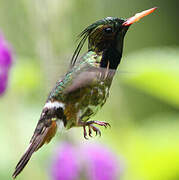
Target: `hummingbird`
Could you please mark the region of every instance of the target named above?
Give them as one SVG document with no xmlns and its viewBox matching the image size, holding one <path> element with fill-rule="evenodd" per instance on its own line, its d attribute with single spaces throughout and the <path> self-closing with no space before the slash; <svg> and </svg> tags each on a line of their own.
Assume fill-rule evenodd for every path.
<svg viewBox="0 0 179 180">
<path fill-rule="evenodd" d="M 93 116 L 97 113 L 97 112 L 105 103 L 109 95 L 109 90 L 117 68 L 121 61 L 123 50 L 123 45 L 124 37 L 130 26 L 135 22 L 156 10 L 156 8 L 151 8 L 126 19 L 114 17 L 108 17 L 97 21 L 83 30 L 79 36 L 80 40 L 78 45 L 71 59 L 70 67 L 66 74 L 58 81 L 50 93 L 44 106 L 38 122 L 28 147 L 18 163 L 12 176 L 15 179 L 18 174 L 22 171 L 30 159 L 33 153 L 35 152 L 45 144 L 49 143 L 56 133 L 58 128 L 64 128 L 69 129 L 73 127 L 82 127 L 84 132 L 84 138 L 92 137 L 92 131 L 97 135 L 101 135 L 100 129 L 95 126 L 96 125 L 107 127 L 111 125 L 106 122 L 88 120 Z M 88 50 L 80 59 L 78 57 L 86 40 L 88 40 Z"/>
</svg>

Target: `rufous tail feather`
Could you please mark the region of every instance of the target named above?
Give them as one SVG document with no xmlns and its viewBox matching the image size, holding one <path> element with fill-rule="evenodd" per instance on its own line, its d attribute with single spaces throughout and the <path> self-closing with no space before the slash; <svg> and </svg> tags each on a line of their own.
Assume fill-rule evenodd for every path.
<svg viewBox="0 0 179 180">
<path fill-rule="evenodd" d="M 24 168 L 30 159 L 33 153 L 39 149 L 44 143 L 48 143 L 55 134 L 57 128 L 56 123 L 54 120 L 49 127 L 44 127 L 40 134 L 34 135 L 26 151 L 16 166 L 15 170 L 12 176 L 15 179 L 17 175 L 21 173 L 21 172 Z"/>
</svg>

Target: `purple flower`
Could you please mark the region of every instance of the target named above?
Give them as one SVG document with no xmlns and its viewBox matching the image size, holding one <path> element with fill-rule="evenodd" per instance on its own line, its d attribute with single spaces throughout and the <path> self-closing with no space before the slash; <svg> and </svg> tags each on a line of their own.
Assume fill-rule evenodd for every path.
<svg viewBox="0 0 179 180">
<path fill-rule="evenodd" d="M 117 178 L 118 165 L 117 162 L 116 157 L 107 149 L 101 146 L 97 145 L 90 145 L 86 147 L 85 147 L 84 151 L 86 155 L 88 166 L 88 172 L 89 180 L 116 180 Z"/>
<path fill-rule="evenodd" d="M 119 174 L 122 168 L 120 167 L 118 163 L 119 163 L 116 156 L 106 148 L 102 146 L 94 144 L 92 144 L 80 147 L 76 147 L 70 144 L 62 144 L 55 154 L 54 156 L 54 160 L 52 161 L 51 170 L 51 176 L 53 180 L 78 180 L 82 179 L 89 180 L 115 180 L 119 179 Z"/>
<path fill-rule="evenodd" d="M 0 95 L 2 95 L 4 93 L 7 86 L 8 74 L 9 73 L 1 73 L 0 71 Z"/>
<path fill-rule="evenodd" d="M 76 159 L 77 155 L 75 148 L 72 145 L 68 144 L 63 144 L 57 151 L 57 152 L 54 157 L 55 158 L 52 165 L 51 172 L 52 176 L 54 180 L 76 180 L 78 179 L 79 167 L 78 159 L 77 158 Z"/>
<path fill-rule="evenodd" d="M 4 38 L 2 34 L 0 34 L 0 95 L 1 95 L 5 92 L 7 85 L 9 69 L 10 69 L 12 62 L 12 52 L 7 42 Z"/>
</svg>

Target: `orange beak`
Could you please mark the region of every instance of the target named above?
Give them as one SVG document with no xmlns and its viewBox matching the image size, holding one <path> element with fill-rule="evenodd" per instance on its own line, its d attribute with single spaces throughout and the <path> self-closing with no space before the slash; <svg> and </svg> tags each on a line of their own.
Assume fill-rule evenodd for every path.
<svg viewBox="0 0 179 180">
<path fill-rule="evenodd" d="M 146 16 L 150 14 L 156 10 L 158 8 L 156 7 L 149 9 L 136 14 L 133 16 L 127 19 L 122 25 L 124 26 L 128 26 L 138 21 L 145 16 Z"/>
</svg>

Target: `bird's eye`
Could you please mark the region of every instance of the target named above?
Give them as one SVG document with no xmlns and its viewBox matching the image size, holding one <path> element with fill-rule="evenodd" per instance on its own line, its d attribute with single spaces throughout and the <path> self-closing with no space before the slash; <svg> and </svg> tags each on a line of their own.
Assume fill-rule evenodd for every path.
<svg viewBox="0 0 179 180">
<path fill-rule="evenodd" d="M 110 27 L 108 27 L 104 29 L 104 32 L 107 34 L 111 34 L 113 31 L 114 30 Z"/>
</svg>

